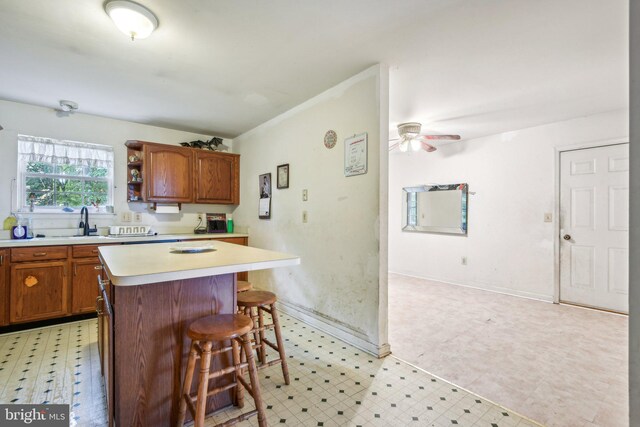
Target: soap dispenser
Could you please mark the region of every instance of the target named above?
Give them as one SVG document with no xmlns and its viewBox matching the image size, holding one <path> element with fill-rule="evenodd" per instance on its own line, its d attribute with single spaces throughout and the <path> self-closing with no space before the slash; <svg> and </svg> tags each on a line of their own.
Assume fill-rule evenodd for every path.
<svg viewBox="0 0 640 427">
<path fill-rule="evenodd" d="M 26 239 L 27 237 L 27 227 L 25 222 L 19 214 L 17 217 L 17 223 L 16 225 L 12 227 L 11 234 L 11 238 L 14 239 Z"/>
</svg>

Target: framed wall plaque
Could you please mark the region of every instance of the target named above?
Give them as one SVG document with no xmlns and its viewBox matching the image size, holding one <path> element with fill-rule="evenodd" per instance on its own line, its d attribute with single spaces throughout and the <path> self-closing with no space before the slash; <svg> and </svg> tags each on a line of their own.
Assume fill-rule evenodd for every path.
<svg viewBox="0 0 640 427">
<path fill-rule="evenodd" d="M 277 188 L 280 189 L 284 189 L 289 188 L 289 164 L 285 164 L 277 166 Z"/>
<path fill-rule="evenodd" d="M 364 174 L 367 174 L 367 147 L 368 137 L 367 132 L 345 139 L 345 147 L 344 172 L 346 177 Z"/>
</svg>

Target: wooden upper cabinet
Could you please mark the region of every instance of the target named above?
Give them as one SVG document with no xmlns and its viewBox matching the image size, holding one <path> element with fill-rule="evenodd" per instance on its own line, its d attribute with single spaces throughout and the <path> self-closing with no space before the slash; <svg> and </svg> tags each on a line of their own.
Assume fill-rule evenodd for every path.
<svg viewBox="0 0 640 427">
<path fill-rule="evenodd" d="M 238 154 L 214 152 L 186 147 L 135 140 L 126 141 L 128 166 L 127 201 L 132 202 L 197 203 L 202 204 L 240 204 L 240 188 L 239 180 L 240 158 Z M 132 171 L 137 171 L 135 181 L 132 175 Z M 142 158 L 138 160 L 138 152 Z"/>
<path fill-rule="evenodd" d="M 193 187 L 194 183 L 193 166 L 193 151 L 182 147 L 158 144 L 147 144 L 145 148 L 145 161 L 147 197 L 145 201 L 154 202 L 166 202 L 189 203 L 193 201 Z"/>
<path fill-rule="evenodd" d="M 195 151 L 195 172 L 196 176 L 195 193 L 195 203 L 222 204 L 239 204 L 239 155 L 204 151 Z"/>
</svg>

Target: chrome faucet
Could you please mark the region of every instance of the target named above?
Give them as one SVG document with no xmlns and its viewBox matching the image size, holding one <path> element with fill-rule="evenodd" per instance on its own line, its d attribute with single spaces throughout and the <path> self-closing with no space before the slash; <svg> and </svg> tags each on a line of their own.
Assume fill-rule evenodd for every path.
<svg viewBox="0 0 640 427">
<path fill-rule="evenodd" d="M 94 224 L 94 228 L 90 228 L 89 221 L 89 213 L 87 207 L 83 206 L 80 213 L 81 217 L 81 220 L 78 227 L 83 229 L 83 236 L 89 236 L 91 232 L 92 233 L 97 232 L 97 228 Z"/>
</svg>

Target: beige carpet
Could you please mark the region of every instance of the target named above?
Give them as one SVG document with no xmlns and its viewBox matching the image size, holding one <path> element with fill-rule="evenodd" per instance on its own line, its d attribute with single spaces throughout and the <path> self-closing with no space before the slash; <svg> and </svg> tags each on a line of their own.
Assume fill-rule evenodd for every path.
<svg viewBox="0 0 640 427">
<path fill-rule="evenodd" d="M 537 301 L 399 275 L 389 274 L 389 340 L 394 355 L 473 392 L 548 426 L 628 427 L 628 317 L 620 315 Z"/>
</svg>

